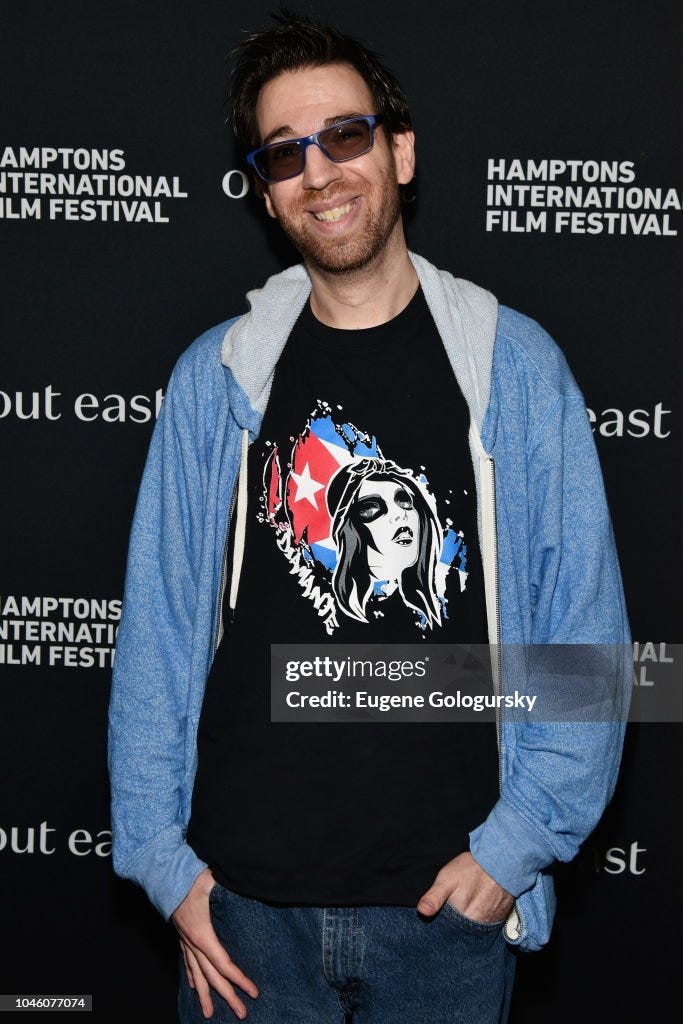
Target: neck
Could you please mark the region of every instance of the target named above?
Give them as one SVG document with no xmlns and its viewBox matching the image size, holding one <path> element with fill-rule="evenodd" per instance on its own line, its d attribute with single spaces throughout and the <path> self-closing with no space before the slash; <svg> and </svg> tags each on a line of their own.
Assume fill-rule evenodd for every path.
<svg viewBox="0 0 683 1024">
<path fill-rule="evenodd" d="M 329 273 L 307 263 L 307 269 L 312 283 L 311 308 L 316 318 L 328 326 L 343 329 L 362 329 L 380 325 L 394 318 L 407 306 L 418 288 L 418 278 L 409 256 L 400 219 L 394 231 L 384 247 L 371 263 L 357 270 L 340 273 Z"/>
</svg>

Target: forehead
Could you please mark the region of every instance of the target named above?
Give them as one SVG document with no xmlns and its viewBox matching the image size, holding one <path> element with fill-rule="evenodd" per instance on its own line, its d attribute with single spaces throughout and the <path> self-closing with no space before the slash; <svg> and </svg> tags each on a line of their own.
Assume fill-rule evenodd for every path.
<svg viewBox="0 0 683 1024">
<path fill-rule="evenodd" d="M 368 479 L 362 481 L 358 491 L 358 496 L 360 498 L 371 495 L 377 495 L 386 499 L 392 499 L 398 490 L 405 490 L 404 484 L 396 481 L 384 481 Z"/>
<path fill-rule="evenodd" d="M 280 127 L 289 126 L 295 136 L 308 135 L 322 126 L 325 119 L 340 113 L 375 113 L 374 104 L 370 91 L 360 74 L 352 67 L 342 64 L 335 64 L 281 73 L 262 88 L 256 106 L 256 114 L 261 140 Z"/>
</svg>

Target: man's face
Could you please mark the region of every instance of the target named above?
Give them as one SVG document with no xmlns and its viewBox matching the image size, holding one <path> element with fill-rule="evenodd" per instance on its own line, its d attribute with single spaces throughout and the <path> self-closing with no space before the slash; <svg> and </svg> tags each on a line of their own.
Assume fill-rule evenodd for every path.
<svg viewBox="0 0 683 1024">
<path fill-rule="evenodd" d="M 411 492 L 400 482 L 376 480 L 371 478 L 363 481 L 358 491 L 354 515 L 370 532 L 374 549 L 369 548 L 367 554 L 370 571 L 377 579 L 399 579 L 404 570 L 415 563 L 418 556 L 419 520 Z"/>
<path fill-rule="evenodd" d="M 308 265 L 327 273 L 342 273 L 362 269 L 381 253 L 395 232 L 401 232 L 399 186 L 410 181 L 413 175 L 414 139 L 412 132 L 400 133 L 391 144 L 383 126 L 375 129 L 375 144 L 368 153 L 344 163 L 332 163 L 317 146 L 308 146 L 304 171 L 298 177 L 264 186 L 264 196 L 269 214 L 277 219 Z M 263 144 L 306 136 L 328 125 L 329 119 L 340 120 L 353 115 L 377 113 L 370 93 L 361 76 L 350 66 L 336 64 L 281 74 L 263 86 L 257 103 L 256 116 Z"/>
</svg>

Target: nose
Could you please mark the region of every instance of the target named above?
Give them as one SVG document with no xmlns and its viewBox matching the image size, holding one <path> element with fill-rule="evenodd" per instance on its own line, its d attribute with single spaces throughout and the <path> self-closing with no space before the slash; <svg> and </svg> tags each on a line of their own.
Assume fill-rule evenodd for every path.
<svg viewBox="0 0 683 1024">
<path fill-rule="evenodd" d="M 305 164 L 302 179 L 302 187 L 307 188 L 321 190 L 334 181 L 342 177 L 343 172 L 341 166 L 328 158 L 317 145 L 313 144 L 307 147 L 305 155 Z"/>
<path fill-rule="evenodd" d="M 407 509 L 401 506 L 395 502 L 393 507 L 390 511 L 390 522 L 398 522 L 407 518 Z"/>
</svg>

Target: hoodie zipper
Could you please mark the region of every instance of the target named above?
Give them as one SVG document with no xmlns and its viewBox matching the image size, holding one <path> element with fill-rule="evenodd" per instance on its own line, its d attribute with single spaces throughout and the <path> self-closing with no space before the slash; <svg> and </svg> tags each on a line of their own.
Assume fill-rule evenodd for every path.
<svg viewBox="0 0 683 1024">
<path fill-rule="evenodd" d="M 484 546 L 484 560 L 486 577 L 487 611 L 489 622 L 489 639 L 495 650 L 495 657 L 492 661 L 492 672 L 494 693 L 496 697 L 500 695 L 501 685 L 500 616 L 498 555 L 497 550 L 497 515 L 495 485 L 495 470 L 494 461 L 491 456 L 485 456 L 483 460 L 485 477 L 485 494 L 482 501 L 482 535 Z M 496 731 L 498 751 L 498 771 L 499 791 L 502 791 L 502 764 L 500 751 L 502 736 L 501 713 L 500 708 L 496 706 L 495 713 Z"/>
<path fill-rule="evenodd" d="M 496 504 L 496 467 L 492 456 L 486 460 L 486 471 L 488 475 L 489 501 L 484 511 L 487 521 L 483 525 L 483 531 L 487 529 L 489 546 L 487 559 L 490 585 L 493 595 L 493 637 L 489 638 L 496 649 L 496 655 L 492 662 L 492 672 L 494 680 L 494 695 L 499 696 L 501 692 L 502 664 L 501 649 L 501 605 L 499 592 L 500 586 L 498 560 L 498 512 Z M 496 736 L 498 740 L 498 792 L 503 793 L 503 766 L 501 756 L 501 743 L 503 736 L 503 727 L 501 711 L 496 701 Z"/>
<path fill-rule="evenodd" d="M 487 501 L 482 503 L 482 533 L 485 549 L 485 571 L 488 578 L 487 592 L 492 603 L 489 620 L 493 625 L 491 641 L 495 647 L 495 657 L 492 661 L 492 670 L 494 695 L 499 696 L 501 691 L 502 665 L 500 626 L 499 575 L 497 541 L 497 512 L 495 478 L 495 463 L 490 455 L 485 454 L 483 460 L 485 465 Z M 518 940 L 523 928 L 523 920 L 516 901 L 503 926 L 505 935 L 513 941 Z M 495 717 L 498 754 L 498 769 L 499 791 L 502 795 L 502 761 L 501 754 L 502 732 L 502 713 L 496 701 Z"/>
<path fill-rule="evenodd" d="M 227 565 L 229 536 L 230 534 L 230 527 L 233 511 L 236 503 L 238 474 L 233 487 L 229 508 L 223 550 L 219 589 L 219 603 L 213 651 L 214 657 L 220 643 L 223 633 L 223 606 L 227 575 L 226 569 Z"/>
</svg>

